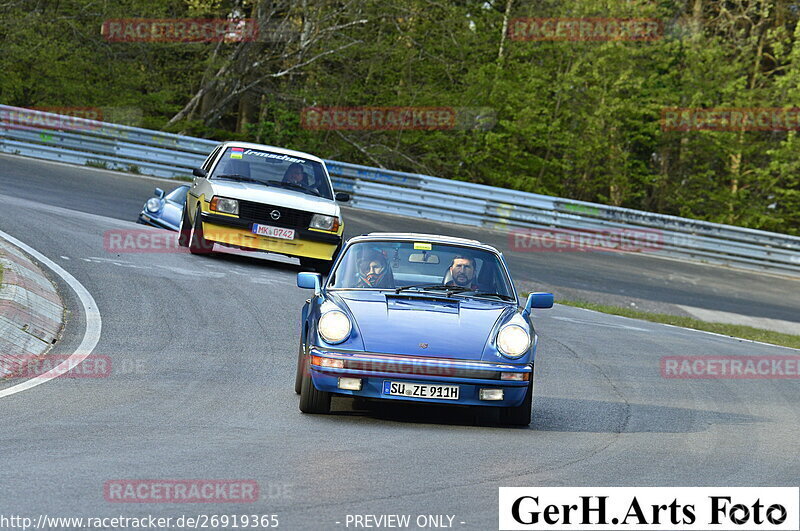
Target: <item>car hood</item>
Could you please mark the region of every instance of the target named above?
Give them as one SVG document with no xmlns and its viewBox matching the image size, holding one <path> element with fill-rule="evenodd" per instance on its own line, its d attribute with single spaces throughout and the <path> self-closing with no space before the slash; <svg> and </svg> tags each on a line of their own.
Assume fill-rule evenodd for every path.
<svg viewBox="0 0 800 531">
<path fill-rule="evenodd" d="M 416 295 L 396 295 L 384 292 L 364 291 L 360 292 L 336 292 L 337 297 L 350 313 L 359 331 L 367 352 L 476 360 L 481 360 L 488 341 L 499 320 L 505 321 L 516 312 L 514 304 L 460 297 L 431 297 Z"/>
<path fill-rule="evenodd" d="M 176 231 L 180 224 L 183 211 L 183 205 L 175 203 L 169 201 L 165 201 L 160 214 L 161 221 L 165 222 L 175 227 Z"/>
<path fill-rule="evenodd" d="M 327 215 L 336 216 L 340 215 L 338 204 L 332 200 L 314 196 L 298 191 L 274 187 L 253 183 L 217 180 L 209 180 L 214 195 L 249 201 Z"/>
</svg>

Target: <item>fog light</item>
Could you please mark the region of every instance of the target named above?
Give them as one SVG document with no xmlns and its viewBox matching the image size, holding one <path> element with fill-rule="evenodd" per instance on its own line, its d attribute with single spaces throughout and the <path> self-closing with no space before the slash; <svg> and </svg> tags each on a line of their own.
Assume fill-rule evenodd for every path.
<svg viewBox="0 0 800 531">
<path fill-rule="evenodd" d="M 338 388 L 346 390 L 360 391 L 362 387 L 362 380 L 358 378 L 338 378 Z"/>
<path fill-rule="evenodd" d="M 479 399 L 481 400 L 494 401 L 503 400 L 504 394 L 502 389 L 480 389 L 479 394 Z"/>
<path fill-rule="evenodd" d="M 325 358 L 326 357 L 315 356 L 311 355 L 311 364 L 321 367 L 328 368 L 333 368 L 340 369 L 344 368 L 344 361 L 339 359 Z"/>
<path fill-rule="evenodd" d="M 503 372 L 500 379 L 507 381 L 528 381 L 530 373 L 516 373 L 518 372 L 511 373 Z"/>
</svg>

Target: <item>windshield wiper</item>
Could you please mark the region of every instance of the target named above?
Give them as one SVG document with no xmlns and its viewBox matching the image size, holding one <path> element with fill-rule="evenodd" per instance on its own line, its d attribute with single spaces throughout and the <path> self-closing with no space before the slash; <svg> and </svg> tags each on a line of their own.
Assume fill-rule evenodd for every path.
<svg viewBox="0 0 800 531">
<path fill-rule="evenodd" d="M 211 179 L 227 179 L 245 182 L 254 182 L 263 184 L 263 182 L 257 179 L 237 174 L 226 174 L 222 175 L 217 175 Z"/>
<path fill-rule="evenodd" d="M 512 301 L 515 299 L 508 295 L 499 293 L 489 292 L 484 292 L 473 290 L 467 290 L 459 293 L 462 294 L 469 293 L 474 296 L 496 297 L 505 301 Z"/>
<path fill-rule="evenodd" d="M 272 186 L 295 189 L 297 190 L 311 195 L 320 196 L 319 192 L 311 188 L 309 188 L 300 184 L 280 181 L 271 180 L 267 182 Z"/>
<path fill-rule="evenodd" d="M 449 297 L 451 294 L 467 291 L 473 291 L 468 288 L 459 286 L 451 286 L 442 284 L 438 285 L 434 284 L 415 284 L 401 287 L 395 289 L 395 293 L 398 294 L 402 291 L 410 289 L 416 289 L 432 291 L 442 290 L 446 290 Z"/>
</svg>

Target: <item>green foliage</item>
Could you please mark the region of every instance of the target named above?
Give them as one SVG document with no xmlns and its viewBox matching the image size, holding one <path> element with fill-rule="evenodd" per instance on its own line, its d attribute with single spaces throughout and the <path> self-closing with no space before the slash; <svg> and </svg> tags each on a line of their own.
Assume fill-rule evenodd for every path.
<svg viewBox="0 0 800 531">
<path fill-rule="evenodd" d="M 142 110 L 142 126 L 217 139 L 241 139 L 305 150 L 323 157 L 553 195 L 800 235 L 800 141 L 794 131 L 667 131 L 661 122 L 663 108 L 800 107 L 800 8 L 790 1 L 706 0 L 544 0 L 533 3 L 512 0 L 509 17 L 651 18 L 663 22 L 663 37 L 650 41 L 518 41 L 503 36 L 507 0 L 399 0 L 391 3 L 374 0 L 300 2 L 256 0 L 128 0 L 105 2 L 20 0 L 0 7 L 0 69 L 0 102 L 23 106 L 134 107 Z M 299 116 L 308 106 L 419 106 L 492 109 L 493 126 L 440 130 L 304 130 Z M 262 40 L 242 43 L 107 42 L 100 32 L 103 20 L 114 18 L 225 18 L 234 13 L 262 21 Z M 285 31 L 280 38 L 272 34 L 278 25 Z"/>
</svg>

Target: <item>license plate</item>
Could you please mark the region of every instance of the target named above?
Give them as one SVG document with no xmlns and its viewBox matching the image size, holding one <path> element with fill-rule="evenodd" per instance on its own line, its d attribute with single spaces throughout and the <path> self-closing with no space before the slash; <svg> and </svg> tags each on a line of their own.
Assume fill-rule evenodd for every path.
<svg viewBox="0 0 800 531">
<path fill-rule="evenodd" d="M 450 400 L 458 400 L 459 396 L 459 386 L 434 385 L 428 384 L 417 384 L 404 382 L 388 381 L 383 381 L 383 395 L 402 396 L 421 398 L 443 399 Z"/>
<path fill-rule="evenodd" d="M 254 224 L 252 230 L 253 233 L 258 235 L 281 239 L 293 240 L 295 236 L 295 230 L 293 229 L 284 228 L 258 224 Z"/>
</svg>

